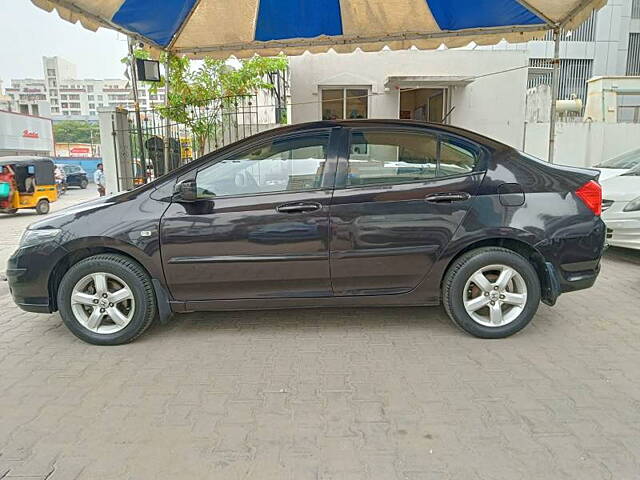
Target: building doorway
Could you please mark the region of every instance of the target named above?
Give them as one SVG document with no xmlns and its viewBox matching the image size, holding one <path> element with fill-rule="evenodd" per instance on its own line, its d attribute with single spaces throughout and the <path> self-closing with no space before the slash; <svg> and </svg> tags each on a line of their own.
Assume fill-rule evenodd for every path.
<svg viewBox="0 0 640 480">
<path fill-rule="evenodd" d="M 411 88 L 400 90 L 400 101 L 399 118 L 435 123 L 443 123 L 446 115 L 445 109 L 447 104 L 447 89 L 443 88 Z"/>
</svg>

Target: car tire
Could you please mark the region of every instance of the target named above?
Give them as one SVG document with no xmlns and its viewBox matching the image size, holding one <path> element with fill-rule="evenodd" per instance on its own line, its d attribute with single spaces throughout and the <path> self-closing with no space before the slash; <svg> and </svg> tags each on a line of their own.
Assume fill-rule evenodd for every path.
<svg viewBox="0 0 640 480">
<path fill-rule="evenodd" d="M 60 314 L 65 324 L 74 335 L 86 342 L 97 345 L 118 345 L 131 342 L 143 333 L 152 323 L 157 311 L 154 291 L 150 277 L 139 263 L 128 257 L 116 254 L 101 254 L 84 259 L 71 267 L 61 280 L 57 294 L 57 302 Z M 120 313 L 112 317 L 126 317 L 123 322 L 119 323 L 112 319 L 111 313 L 114 306 L 115 296 L 127 288 L 130 298 L 121 303 L 128 303 L 131 308 L 122 310 L 119 303 L 115 305 Z M 104 313 L 96 327 L 92 328 L 93 323 L 88 323 L 101 306 L 105 307 L 100 310 Z M 106 297 L 104 293 L 105 289 L 96 288 L 100 275 L 105 277 Z M 77 294 L 86 295 L 78 303 Z M 106 304 L 92 305 L 97 300 Z M 89 278 L 86 288 L 82 287 Z"/>
<path fill-rule="evenodd" d="M 514 251 L 499 247 L 483 247 L 465 253 L 455 260 L 444 275 L 442 296 L 444 306 L 448 315 L 455 324 L 468 333 L 477 337 L 489 339 L 504 338 L 514 334 L 523 329 L 531 320 L 535 314 L 540 302 L 540 282 L 535 269 L 529 261 Z"/>
<path fill-rule="evenodd" d="M 82 180 L 79 185 L 81 189 L 86 189 L 88 185 L 88 181 L 86 180 Z"/>
<path fill-rule="evenodd" d="M 50 210 L 50 204 L 48 200 L 46 199 L 40 199 L 37 203 L 35 209 L 37 214 L 42 215 L 47 214 Z"/>
</svg>

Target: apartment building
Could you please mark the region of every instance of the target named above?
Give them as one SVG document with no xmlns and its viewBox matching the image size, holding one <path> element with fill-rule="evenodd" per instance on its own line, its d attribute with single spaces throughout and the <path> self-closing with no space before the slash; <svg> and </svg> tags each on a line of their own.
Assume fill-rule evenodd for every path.
<svg viewBox="0 0 640 480">
<path fill-rule="evenodd" d="M 32 115 L 50 116 L 54 120 L 79 120 L 98 121 L 98 108 L 119 106 L 131 109 L 134 105 L 133 95 L 129 80 L 123 79 L 78 79 L 76 65 L 58 56 L 42 58 L 44 79 L 12 79 L 10 87 L 6 88 L 6 94 L 12 101 L 11 110 Z M 151 93 L 147 84 L 140 83 L 138 92 L 141 109 L 151 108 L 154 104 L 164 104 L 164 88 L 155 93 Z"/>
</svg>

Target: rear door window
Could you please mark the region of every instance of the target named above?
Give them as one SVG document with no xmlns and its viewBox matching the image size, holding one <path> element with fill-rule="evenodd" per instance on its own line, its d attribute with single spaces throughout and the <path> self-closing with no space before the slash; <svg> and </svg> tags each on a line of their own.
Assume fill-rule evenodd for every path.
<svg viewBox="0 0 640 480">
<path fill-rule="evenodd" d="M 394 131 L 363 131 L 352 131 L 346 183 L 347 187 L 422 182 L 437 178 L 467 174 L 474 171 L 478 162 L 478 148 L 469 142 L 449 136 L 439 136 L 433 133 Z"/>
</svg>

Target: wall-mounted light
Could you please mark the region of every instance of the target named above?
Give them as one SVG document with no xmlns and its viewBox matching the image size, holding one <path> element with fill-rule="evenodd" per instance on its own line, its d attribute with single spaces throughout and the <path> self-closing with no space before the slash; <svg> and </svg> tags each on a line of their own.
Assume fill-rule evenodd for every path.
<svg viewBox="0 0 640 480">
<path fill-rule="evenodd" d="M 160 72 L 159 61 L 154 60 L 140 59 L 136 59 L 136 68 L 138 80 L 142 81 L 153 82 L 160 82 Z"/>
</svg>

